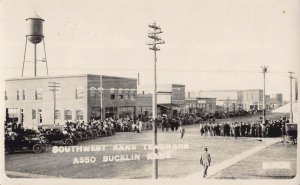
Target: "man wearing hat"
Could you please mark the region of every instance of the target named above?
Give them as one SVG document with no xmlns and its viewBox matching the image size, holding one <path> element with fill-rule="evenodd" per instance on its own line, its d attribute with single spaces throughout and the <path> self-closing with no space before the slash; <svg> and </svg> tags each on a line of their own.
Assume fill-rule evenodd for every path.
<svg viewBox="0 0 300 185">
<path fill-rule="evenodd" d="M 204 147 L 204 151 L 201 155 L 200 160 L 200 165 L 202 165 L 204 169 L 203 173 L 203 177 L 204 179 L 207 175 L 207 172 L 208 168 L 210 165 L 211 160 L 210 153 L 208 151 L 207 147 Z"/>
</svg>

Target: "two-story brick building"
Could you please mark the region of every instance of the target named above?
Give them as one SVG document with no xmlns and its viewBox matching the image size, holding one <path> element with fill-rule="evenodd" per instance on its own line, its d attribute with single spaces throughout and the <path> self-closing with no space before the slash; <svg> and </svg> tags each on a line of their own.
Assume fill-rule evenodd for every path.
<svg viewBox="0 0 300 185">
<path fill-rule="evenodd" d="M 127 78 L 99 75 L 86 74 L 84 75 L 57 76 L 47 77 L 35 77 L 17 78 L 5 80 L 5 97 L 6 121 L 22 122 L 27 127 L 36 127 L 42 124 L 53 124 L 55 118 L 55 123 L 63 124 L 67 121 L 76 120 L 87 121 L 91 119 L 97 119 L 111 117 L 116 118 L 128 116 L 134 117 L 136 109 L 137 80 L 132 78 Z M 58 87 L 56 93 L 56 105 L 54 111 L 54 97 L 50 82 L 56 82 Z"/>
<path fill-rule="evenodd" d="M 171 113 L 173 114 L 184 113 L 185 107 L 185 85 L 181 84 L 162 84 L 158 86 L 157 99 L 157 104 L 162 108 L 161 111 L 162 113 L 166 113 L 170 114 Z M 165 106 L 166 110 L 163 109 Z M 168 108 L 169 111 L 167 111 Z"/>
</svg>

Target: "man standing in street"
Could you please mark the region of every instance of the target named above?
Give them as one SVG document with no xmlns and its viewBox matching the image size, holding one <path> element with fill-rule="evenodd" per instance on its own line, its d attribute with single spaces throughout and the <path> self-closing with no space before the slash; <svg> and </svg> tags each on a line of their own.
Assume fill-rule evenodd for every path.
<svg viewBox="0 0 300 185">
<path fill-rule="evenodd" d="M 181 140 L 183 137 L 185 132 L 185 128 L 183 126 L 181 122 L 179 129 L 179 131 L 181 135 Z"/>
<path fill-rule="evenodd" d="M 200 160 L 200 165 L 202 165 L 204 169 L 203 173 L 203 177 L 204 179 L 207 175 L 207 172 L 208 168 L 210 165 L 211 160 L 210 153 L 208 151 L 207 147 L 204 147 L 204 151 L 201 155 Z"/>
</svg>

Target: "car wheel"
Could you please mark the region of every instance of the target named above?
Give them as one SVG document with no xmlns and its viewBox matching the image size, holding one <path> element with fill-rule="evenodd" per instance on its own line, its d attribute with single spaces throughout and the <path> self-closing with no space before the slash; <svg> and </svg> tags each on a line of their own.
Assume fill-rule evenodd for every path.
<svg viewBox="0 0 300 185">
<path fill-rule="evenodd" d="M 47 148 L 47 144 L 46 143 L 42 143 L 43 150 L 41 151 L 43 151 Z"/>
<path fill-rule="evenodd" d="M 40 143 L 36 144 L 33 146 L 33 152 L 36 153 L 40 153 L 45 149 L 42 144 L 38 144 Z"/>
<path fill-rule="evenodd" d="M 50 144 L 50 143 L 49 139 L 45 138 L 43 140 L 46 146 L 49 146 Z"/>
<path fill-rule="evenodd" d="M 78 140 L 75 138 L 71 139 L 73 140 L 72 144 L 75 145 L 79 144 L 78 143 Z"/>
<path fill-rule="evenodd" d="M 5 155 L 10 154 L 14 152 L 7 146 L 5 146 L 5 154 L 7 154 Z"/>
<path fill-rule="evenodd" d="M 64 142 L 64 144 L 68 145 L 68 146 L 73 144 L 73 141 L 70 139 L 66 139 Z"/>
</svg>

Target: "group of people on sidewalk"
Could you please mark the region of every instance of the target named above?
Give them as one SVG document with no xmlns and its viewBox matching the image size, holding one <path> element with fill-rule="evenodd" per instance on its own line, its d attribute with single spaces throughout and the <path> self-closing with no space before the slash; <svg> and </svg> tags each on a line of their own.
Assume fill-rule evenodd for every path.
<svg viewBox="0 0 300 185">
<path fill-rule="evenodd" d="M 285 126 L 288 121 L 289 120 L 280 119 L 278 120 L 269 120 L 264 124 L 260 122 L 257 123 L 253 122 L 249 123 L 241 122 L 227 122 L 217 123 L 213 122 L 201 123 L 199 128 L 200 130 L 201 136 L 228 136 L 237 138 L 238 137 L 279 137 L 284 135 L 285 133 Z"/>
</svg>

